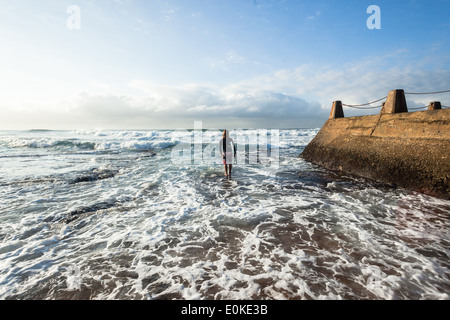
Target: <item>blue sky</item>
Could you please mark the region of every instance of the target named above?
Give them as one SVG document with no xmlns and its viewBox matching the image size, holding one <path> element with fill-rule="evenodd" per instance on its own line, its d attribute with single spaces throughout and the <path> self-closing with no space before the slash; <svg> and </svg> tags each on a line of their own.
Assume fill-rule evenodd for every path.
<svg viewBox="0 0 450 320">
<path fill-rule="evenodd" d="M 450 89 L 449 0 L 392 0 L 388 1 L 342 0 L 312 1 L 290 0 L 72 0 L 0 0 L 0 129 L 48 128 L 53 129 L 121 129 L 190 128 L 195 120 L 202 120 L 204 127 L 262 128 L 319 127 L 327 120 L 333 99 L 350 104 L 360 104 L 386 96 L 389 90 L 402 88 L 409 92 L 424 92 Z M 436 96 L 408 96 L 408 104 L 413 107 L 425 105 L 434 100 L 441 100 L 444 105 L 450 104 L 450 94 Z M 366 12 L 369 5 L 377 5 L 381 10 L 381 29 L 368 30 L 366 22 L 371 15 Z M 69 28 L 67 22 L 74 16 L 66 10 L 73 4 L 80 9 L 79 28 Z M 347 115 L 368 113 L 345 109 Z"/>
</svg>

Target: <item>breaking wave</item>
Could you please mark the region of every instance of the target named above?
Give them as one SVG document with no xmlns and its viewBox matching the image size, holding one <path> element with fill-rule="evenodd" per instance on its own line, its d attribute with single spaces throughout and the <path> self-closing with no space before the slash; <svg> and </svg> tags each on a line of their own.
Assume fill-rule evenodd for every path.
<svg viewBox="0 0 450 320">
<path fill-rule="evenodd" d="M 171 147 L 180 142 L 185 131 L 144 131 L 20 132 L 0 134 L 1 162 L 0 173 L 0 299 L 449 299 L 450 285 L 450 237 L 448 231 L 450 214 L 448 201 L 427 196 L 328 171 L 298 159 L 300 152 L 316 134 L 317 130 L 292 129 L 279 131 L 280 167 L 275 171 L 258 164 L 235 165 L 232 180 L 224 179 L 221 165 L 207 164 L 193 165 L 171 161 Z M 75 143 L 93 143 L 95 150 L 81 150 Z M 72 141 L 73 145 L 57 145 L 59 141 Z M 15 157 L 35 154 L 37 149 L 40 157 Z M 34 140 L 41 147 L 29 147 Z M 213 140 L 215 133 L 205 134 Z M 248 131 L 237 133 L 249 135 Z"/>
</svg>

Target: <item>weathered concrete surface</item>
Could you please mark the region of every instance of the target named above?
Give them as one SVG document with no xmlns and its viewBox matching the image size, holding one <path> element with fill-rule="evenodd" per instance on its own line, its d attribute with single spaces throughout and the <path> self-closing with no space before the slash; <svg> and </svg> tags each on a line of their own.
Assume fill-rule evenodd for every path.
<svg viewBox="0 0 450 320">
<path fill-rule="evenodd" d="M 404 90 L 400 89 L 396 89 L 398 90 L 394 90 L 390 91 L 388 95 L 385 103 L 381 111 L 381 114 L 393 114 L 397 113 L 408 112 L 407 104 L 406 102 Z"/>
<path fill-rule="evenodd" d="M 334 101 L 332 107 L 332 108 L 329 119 L 340 118 L 344 118 L 344 114 L 343 110 L 342 103 L 341 101 Z"/>
<path fill-rule="evenodd" d="M 346 118 L 329 119 L 300 156 L 306 160 L 332 170 L 338 170 L 390 184 L 394 184 L 409 189 L 440 197 L 450 199 L 450 109 L 408 113 L 386 114 Z"/>
<path fill-rule="evenodd" d="M 442 109 L 441 103 L 438 101 L 434 102 L 431 102 L 428 107 L 428 111 Z"/>
</svg>

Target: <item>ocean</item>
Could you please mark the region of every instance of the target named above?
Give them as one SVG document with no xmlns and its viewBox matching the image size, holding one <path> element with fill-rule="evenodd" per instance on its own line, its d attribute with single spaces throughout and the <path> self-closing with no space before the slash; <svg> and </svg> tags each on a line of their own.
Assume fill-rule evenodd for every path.
<svg viewBox="0 0 450 320">
<path fill-rule="evenodd" d="M 336 299 L 449 299 L 450 289 L 450 201 L 323 169 L 297 157 L 317 133 L 318 129 L 282 129 L 277 130 L 232 130 L 232 137 L 240 143 L 238 150 L 239 161 L 234 164 L 232 178 L 228 179 L 213 147 L 221 135 L 221 131 L 150 130 L 0 131 L 0 299 L 97 299 L 106 300 L 151 299 L 155 300 L 180 299 L 255 300 Z M 201 145 L 190 144 L 200 137 Z"/>
</svg>

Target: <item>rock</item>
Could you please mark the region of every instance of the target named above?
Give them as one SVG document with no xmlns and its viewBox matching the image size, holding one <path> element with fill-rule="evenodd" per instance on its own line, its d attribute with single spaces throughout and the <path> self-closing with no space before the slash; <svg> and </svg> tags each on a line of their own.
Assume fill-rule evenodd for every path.
<svg viewBox="0 0 450 320">
<path fill-rule="evenodd" d="M 450 199 L 450 109 L 407 113 L 386 113 L 378 115 L 345 118 L 329 119 L 317 135 L 300 155 L 303 159 L 331 170 L 339 170 L 385 183 L 397 185 L 401 187 L 444 198 Z"/>
</svg>

